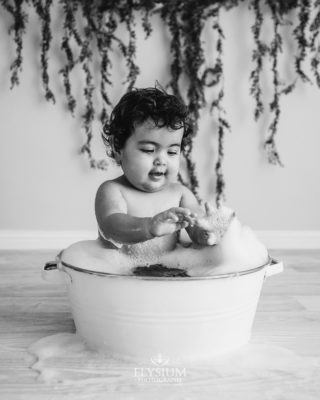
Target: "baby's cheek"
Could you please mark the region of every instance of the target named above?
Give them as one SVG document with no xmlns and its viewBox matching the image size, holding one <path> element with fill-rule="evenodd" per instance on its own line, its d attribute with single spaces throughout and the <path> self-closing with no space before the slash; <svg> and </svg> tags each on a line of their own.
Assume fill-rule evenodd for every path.
<svg viewBox="0 0 320 400">
<path fill-rule="evenodd" d="M 176 159 L 171 159 L 169 165 L 170 171 L 173 173 L 177 173 L 179 172 L 180 164 L 180 159 L 178 158 L 174 158 Z"/>
</svg>

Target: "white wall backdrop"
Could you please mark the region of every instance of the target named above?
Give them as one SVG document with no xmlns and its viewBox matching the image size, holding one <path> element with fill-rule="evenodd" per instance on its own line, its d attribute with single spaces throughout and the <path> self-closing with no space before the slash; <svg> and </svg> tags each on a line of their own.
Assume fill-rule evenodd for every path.
<svg viewBox="0 0 320 400">
<path fill-rule="evenodd" d="M 36 18 L 32 15 L 24 45 L 24 69 L 19 87 L 10 90 L 10 64 L 13 60 L 15 47 L 7 34 L 10 17 L 2 14 L 0 21 L 0 110 L 1 132 L 0 157 L 0 239 L 10 247 L 10 243 L 22 232 L 26 235 L 36 231 L 42 236 L 53 231 L 56 236 L 78 231 L 79 237 L 85 232 L 95 231 L 94 200 L 96 189 L 102 181 L 117 176 L 120 172 L 116 166 L 111 166 L 108 172 L 91 170 L 85 158 L 78 154 L 85 139 L 80 122 L 70 116 L 63 101 L 58 99 L 56 106 L 44 101 L 40 84 L 39 55 L 36 51 L 39 41 L 39 31 Z M 300 85 L 294 93 L 282 99 L 282 111 L 277 139 L 278 149 L 285 168 L 276 167 L 267 163 L 262 146 L 269 120 L 265 116 L 259 124 L 253 121 L 253 100 L 249 94 L 248 80 L 251 69 L 251 16 L 245 6 L 223 13 L 222 18 L 226 38 L 224 53 L 225 77 L 225 108 L 232 126 L 232 132 L 226 137 L 224 171 L 227 184 L 226 188 L 227 204 L 236 210 L 241 220 L 259 232 L 273 232 L 273 237 L 282 232 L 290 232 L 298 237 L 297 241 L 310 236 L 313 246 L 320 246 L 320 209 L 320 161 L 319 157 L 320 141 L 320 90 L 313 85 Z M 156 80 L 164 85 L 169 81 L 168 72 L 169 58 L 168 37 L 159 20 L 154 17 L 154 32 L 152 38 L 145 41 L 143 32 L 139 32 L 138 61 L 142 71 L 136 87 L 154 86 Z M 216 130 L 209 113 L 205 109 L 200 124 L 200 131 L 195 144 L 194 157 L 200 179 L 202 196 L 213 200 L 215 183 L 214 168 L 216 157 Z M 116 83 L 122 81 L 119 60 L 115 59 L 115 84 L 112 95 L 115 101 L 123 89 Z M 105 156 L 101 140 L 97 134 L 94 153 L 99 157 Z M 77 98 L 81 96 L 81 71 L 74 81 Z M 59 76 L 51 85 L 57 95 L 63 90 Z M 52 47 L 53 54 L 58 52 L 59 42 Z M 288 69 L 284 58 L 284 72 Z M 100 128 L 98 123 L 95 127 L 98 133 Z M 286 73 L 290 80 L 290 70 Z"/>
</svg>

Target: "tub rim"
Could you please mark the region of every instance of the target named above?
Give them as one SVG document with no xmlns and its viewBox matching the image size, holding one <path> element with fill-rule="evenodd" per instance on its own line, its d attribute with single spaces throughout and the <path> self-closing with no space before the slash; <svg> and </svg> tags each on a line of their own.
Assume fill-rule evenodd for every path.
<svg viewBox="0 0 320 400">
<path fill-rule="evenodd" d="M 269 255 L 267 261 L 263 264 L 257 267 L 240 271 L 212 275 L 202 276 L 175 277 L 155 276 L 127 275 L 129 274 L 118 274 L 107 272 L 91 270 L 86 268 L 82 268 L 68 263 L 62 260 L 63 251 L 58 254 L 57 259 L 58 269 L 65 271 L 69 269 L 82 273 L 90 275 L 113 278 L 122 279 L 150 280 L 155 281 L 183 281 L 206 280 L 219 279 L 234 278 L 255 273 L 267 267 L 280 263 L 273 258 Z"/>
</svg>

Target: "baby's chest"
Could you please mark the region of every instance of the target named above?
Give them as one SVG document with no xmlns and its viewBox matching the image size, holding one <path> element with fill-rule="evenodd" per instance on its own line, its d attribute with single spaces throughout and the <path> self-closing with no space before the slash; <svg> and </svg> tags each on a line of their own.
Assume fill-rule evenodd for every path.
<svg viewBox="0 0 320 400">
<path fill-rule="evenodd" d="M 132 193 L 128 192 L 130 193 L 126 193 L 125 198 L 127 205 L 128 214 L 139 217 L 146 217 L 153 216 L 161 212 L 173 207 L 178 207 L 180 202 L 180 196 L 176 193 L 151 193 L 143 194 Z"/>
</svg>

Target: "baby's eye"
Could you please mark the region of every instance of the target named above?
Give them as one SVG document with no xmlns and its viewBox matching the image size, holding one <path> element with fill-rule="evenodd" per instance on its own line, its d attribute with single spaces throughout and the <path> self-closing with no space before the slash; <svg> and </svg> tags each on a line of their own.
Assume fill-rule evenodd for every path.
<svg viewBox="0 0 320 400">
<path fill-rule="evenodd" d="M 154 149 L 148 149 L 144 148 L 139 150 L 143 151 L 141 152 L 148 153 L 153 153 L 154 151 Z"/>
<path fill-rule="evenodd" d="M 180 153 L 177 151 L 168 151 L 168 154 L 171 156 L 177 155 Z"/>
</svg>

